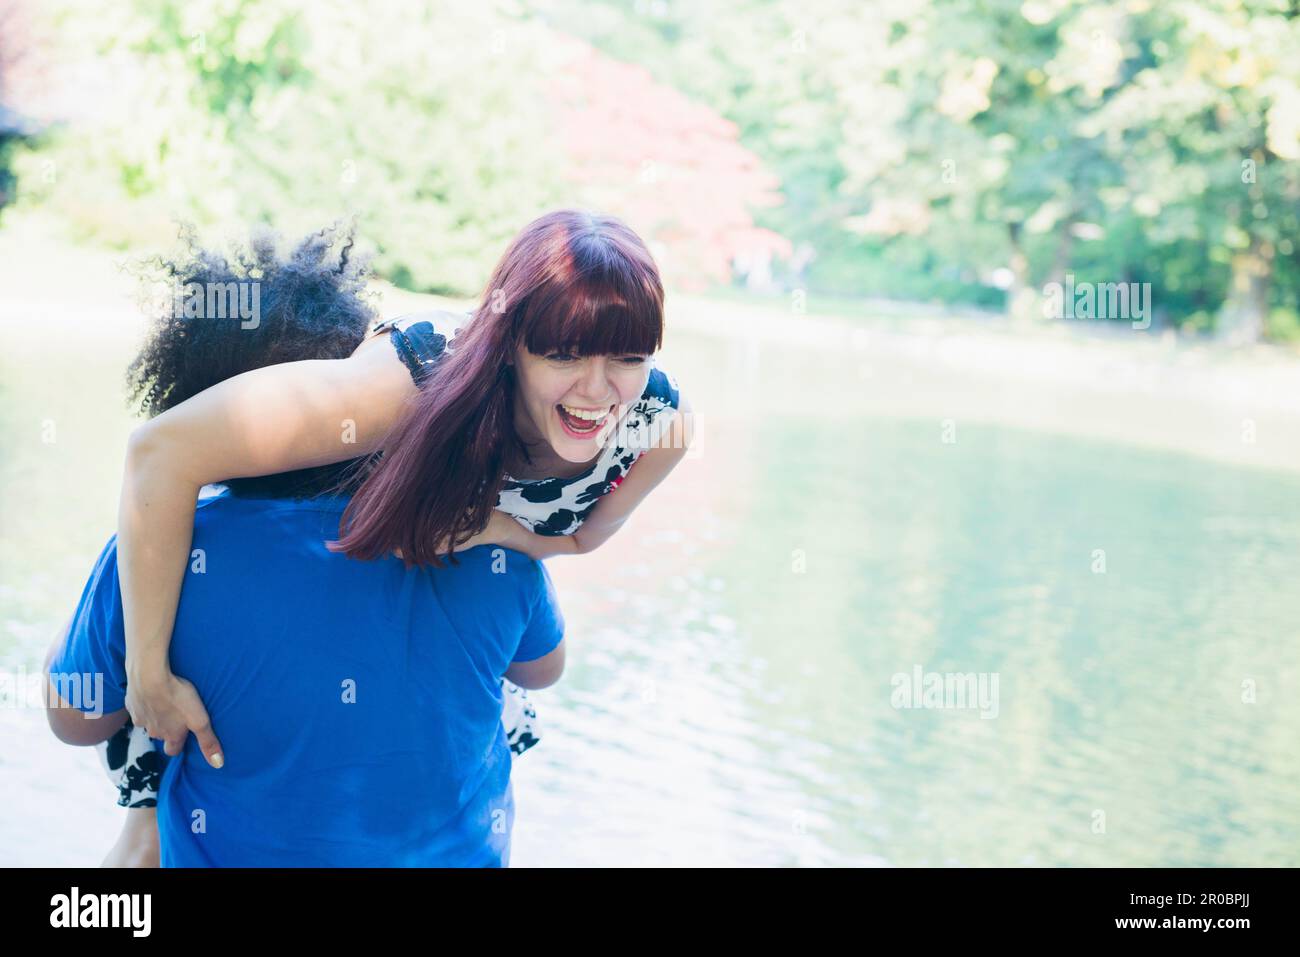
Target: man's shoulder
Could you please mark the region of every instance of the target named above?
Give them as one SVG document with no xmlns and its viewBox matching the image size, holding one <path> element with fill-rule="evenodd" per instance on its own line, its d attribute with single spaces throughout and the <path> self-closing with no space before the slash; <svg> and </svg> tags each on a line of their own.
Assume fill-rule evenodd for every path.
<svg viewBox="0 0 1300 957">
<path fill-rule="evenodd" d="M 349 500 L 349 495 L 325 495 L 309 498 L 276 497 L 263 495 L 237 494 L 223 486 L 204 487 L 209 493 L 200 497 L 196 505 L 196 521 L 208 522 L 229 517 L 234 514 L 272 513 L 300 513 L 309 514 L 325 512 L 342 514 Z"/>
<path fill-rule="evenodd" d="M 543 563 L 520 551 L 494 544 L 476 546 L 470 549 L 456 553 L 456 557 L 463 563 L 468 563 L 475 572 L 481 571 L 498 579 L 534 586 L 540 582 L 545 574 Z"/>
<path fill-rule="evenodd" d="M 454 587 L 442 591 L 454 601 L 472 603 L 487 598 L 496 601 L 508 601 L 513 597 L 520 608 L 533 608 L 549 588 L 550 578 L 543 563 L 522 552 L 499 545 L 480 545 L 456 554 L 459 565 L 446 567 L 458 569 L 454 575 Z"/>
<path fill-rule="evenodd" d="M 347 497 L 327 497 L 300 499 L 242 495 L 227 491 L 200 504 L 196 512 L 193 527 L 193 548 L 209 553 L 215 549 L 242 557 L 237 570 L 228 563 L 221 563 L 241 578 L 256 574 L 255 570 L 286 559 L 286 548 L 295 556 L 293 568 L 276 568 L 276 575 L 283 573 L 295 577 L 310 576 L 316 572 L 297 566 L 300 561 L 332 563 L 349 560 L 346 555 L 318 546 L 327 541 L 337 539 Z"/>
<path fill-rule="evenodd" d="M 86 588 L 87 592 L 97 590 L 108 579 L 116 577 L 117 565 L 117 535 L 115 531 L 108 538 L 95 562 L 87 581 Z"/>
</svg>

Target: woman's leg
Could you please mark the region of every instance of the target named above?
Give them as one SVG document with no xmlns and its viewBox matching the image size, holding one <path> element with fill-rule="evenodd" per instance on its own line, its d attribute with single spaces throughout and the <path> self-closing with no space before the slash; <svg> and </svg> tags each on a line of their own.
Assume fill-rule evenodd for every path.
<svg viewBox="0 0 1300 957">
<path fill-rule="evenodd" d="M 111 780 L 118 789 L 118 804 L 127 808 L 127 815 L 116 842 L 100 866 L 106 867 L 160 867 L 160 848 L 156 817 L 156 804 L 161 775 L 166 763 L 166 757 L 157 751 L 147 734 L 128 719 L 121 729 L 96 749 Z"/>
<path fill-rule="evenodd" d="M 510 749 L 513 755 L 517 756 L 537 744 L 541 736 L 540 726 L 533 705 L 527 696 L 526 691 L 503 678 L 501 684 L 503 696 L 503 709 L 502 720 Z"/>
<path fill-rule="evenodd" d="M 155 868 L 160 866 L 160 849 L 155 807 L 127 808 L 126 819 L 116 842 L 108 853 L 101 866 L 105 868 Z"/>
</svg>

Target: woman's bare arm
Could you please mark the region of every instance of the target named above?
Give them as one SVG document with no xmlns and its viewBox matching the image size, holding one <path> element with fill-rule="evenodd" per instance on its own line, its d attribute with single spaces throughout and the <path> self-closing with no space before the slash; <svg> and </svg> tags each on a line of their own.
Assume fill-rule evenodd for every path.
<svg viewBox="0 0 1300 957">
<path fill-rule="evenodd" d="M 189 559 L 197 496 L 203 485 L 231 478 L 265 475 L 346 460 L 378 449 L 417 387 L 383 335 L 367 339 L 349 359 L 292 362 L 253 370 L 219 383 L 136 428 L 129 441 L 119 513 L 117 546 L 124 615 L 129 709 L 136 724 L 165 741 L 167 754 L 178 754 L 188 731 L 193 729 L 208 760 L 221 750 L 207 723 L 207 715 L 191 686 L 171 674 L 168 653 L 181 588 Z"/>
</svg>

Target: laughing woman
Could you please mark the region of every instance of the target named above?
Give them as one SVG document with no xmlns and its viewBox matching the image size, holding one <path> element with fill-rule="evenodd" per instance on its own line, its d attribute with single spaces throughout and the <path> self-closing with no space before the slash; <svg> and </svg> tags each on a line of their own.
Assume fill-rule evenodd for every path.
<svg viewBox="0 0 1300 957">
<path fill-rule="evenodd" d="M 440 565 L 459 549 L 495 543 L 539 558 L 590 552 L 606 541 L 684 456 L 689 440 L 690 409 L 672 377 L 654 363 L 663 335 L 663 290 L 655 264 L 640 238 L 616 218 L 566 210 L 543 215 L 518 233 L 493 271 L 478 306 L 466 314 L 432 313 L 378 323 L 347 358 L 284 361 L 238 374 L 173 405 L 131 433 L 118 521 L 118 553 L 126 642 L 127 706 L 137 730 L 164 741 L 166 755 L 178 754 L 191 730 L 207 762 L 219 769 L 226 757 L 193 684 L 170 672 L 168 649 L 190 549 L 196 501 L 203 486 L 233 479 L 277 474 L 356 459 L 366 461 L 365 476 L 348 504 L 334 549 L 363 561 L 395 553 L 408 563 Z"/>
</svg>

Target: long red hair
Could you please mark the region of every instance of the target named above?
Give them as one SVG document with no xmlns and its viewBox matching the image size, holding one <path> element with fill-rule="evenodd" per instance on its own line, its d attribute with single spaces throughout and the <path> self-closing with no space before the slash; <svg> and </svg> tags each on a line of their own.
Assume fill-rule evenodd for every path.
<svg viewBox="0 0 1300 957">
<path fill-rule="evenodd" d="M 339 540 L 328 546 L 357 559 L 374 559 L 400 549 L 407 564 L 442 566 L 434 551 L 438 543 L 476 534 L 486 526 L 504 481 L 507 460 L 531 461 L 514 426 L 516 378 L 511 359 L 519 342 L 535 355 L 561 351 L 580 356 L 655 353 L 662 344 L 664 294 L 658 271 L 643 241 L 618 218 L 576 210 L 551 211 L 528 224 L 513 240 L 495 268 L 469 321 L 456 335 L 454 351 L 447 354 L 387 439 L 380 461 L 350 501 L 342 517 Z"/>
</svg>

